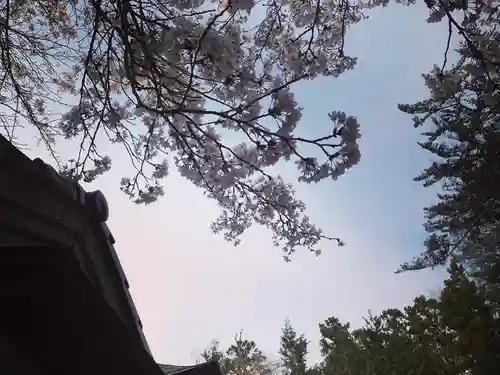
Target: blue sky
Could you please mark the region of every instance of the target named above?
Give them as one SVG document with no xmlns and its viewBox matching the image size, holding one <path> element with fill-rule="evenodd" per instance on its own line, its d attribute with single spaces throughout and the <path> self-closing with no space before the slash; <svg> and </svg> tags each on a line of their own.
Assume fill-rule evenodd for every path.
<svg viewBox="0 0 500 375">
<path fill-rule="evenodd" d="M 442 270 L 394 275 L 398 265 L 421 251 L 424 236 L 422 208 L 434 199 L 433 192 L 425 190 L 411 178 L 429 163 L 428 156 L 418 148 L 419 131 L 412 128 L 411 119 L 397 110 L 396 104 L 426 98 L 427 92 L 419 75 L 430 70 L 434 62 L 441 63 L 446 41 L 446 25 L 430 25 L 425 23 L 427 11 L 421 7 L 393 6 L 368 12 L 371 18 L 355 26 L 348 36 L 346 52 L 359 57 L 358 68 L 337 79 L 325 79 L 298 85 L 295 89 L 298 101 L 305 110 L 301 131 L 305 133 L 320 132 L 330 126 L 326 114 L 334 108 L 359 117 L 363 137 L 361 141 L 362 161 L 357 167 L 337 181 L 298 186 L 298 193 L 308 205 L 308 214 L 329 234 L 342 237 L 348 245 L 343 248 L 330 247 L 319 259 L 307 253 L 298 253 L 289 264 L 283 262 L 280 250 L 272 247 L 269 233 L 261 228 L 253 228 L 245 237 L 241 246 L 235 248 L 210 232 L 209 224 L 218 214 L 217 206 L 203 197 L 201 192 L 175 173 L 166 181 L 166 196 L 155 205 L 144 207 L 134 206 L 118 189 L 120 176 L 127 173 L 127 164 L 120 154 L 116 154 L 113 171 L 93 184 L 90 188 L 103 190 L 109 202 L 111 215 L 108 223 L 116 239 L 116 247 L 130 282 L 132 293 L 144 324 L 145 333 L 156 360 L 163 363 L 191 364 L 212 339 L 219 339 L 225 346 L 241 328 L 247 337 L 256 341 L 260 348 L 273 358 L 278 349 L 280 331 L 286 318 L 311 340 L 311 361 L 317 360 L 318 323 L 333 315 L 359 325 L 369 309 L 377 312 L 384 308 L 402 306 L 421 293 L 428 293 L 438 288 L 443 276 Z M 43 157 L 43 150 L 34 149 L 29 154 Z"/>
</svg>

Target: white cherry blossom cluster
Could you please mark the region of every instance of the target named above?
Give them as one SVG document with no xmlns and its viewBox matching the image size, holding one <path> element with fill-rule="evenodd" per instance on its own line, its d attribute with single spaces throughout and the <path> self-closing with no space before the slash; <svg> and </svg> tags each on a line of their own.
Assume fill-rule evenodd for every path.
<svg viewBox="0 0 500 375">
<path fill-rule="evenodd" d="M 63 168 L 65 174 L 77 179 L 91 181 L 111 168 L 111 159 L 102 153 L 102 142 L 120 143 L 130 157 L 133 174 L 122 179 L 120 188 L 137 203 L 150 204 L 163 195 L 162 185 L 172 163 L 182 175 L 219 203 L 223 213 L 213 224 L 214 231 L 223 233 L 226 239 L 237 244 L 245 230 L 255 222 L 272 229 L 275 243 L 289 256 L 300 246 L 318 253 L 320 240 L 329 238 L 306 217 L 304 204 L 296 198 L 293 187 L 275 173 L 280 162 L 295 162 L 299 171 L 298 181 L 309 183 L 338 178 L 361 159 L 357 141 L 361 135 L 356 118 L 339 111 L 330 112 L 331 128 L 321 137 L 298 136 L 297 129 L 315 126 L 302 121 L 303 110 L 295 98 L 293 90 L 297 82 L 324 76 L 335 77 L 355 67 L 356 58 L 348 56 L 344 47 L 345 35 L 351 25 L 364 18 L 363 9 L 387 4 L 383 1 L 342 0 L 35 0 L 45 10 L 49 1 L 54 12 L 42 13 L 23 4 L 10 13 L 7 21 L 11 26 L 23 28 L 24 34 L 11 33 L 22 42 L 22 35 L 38 37 L 26 45 L 33 58 L 23 65 L 21 49 L 15 50 L 17 81 L 12 81 L 12 87 L 23 100 L 21 107 L 31 123 L 35 123 L 49 148 L 60 135 L 78 143 L 79 149 Z M 62 115 L 48 110 L 51 102 L 59 108 L 67 108 Z M 37 86 L 33 96 L 22 93 Z M 40 71 L 32 72 L 35 60 Z"/>
<path fill-rule="evenodd" d="M 430 89 L 432 97 L 445 99 L 451 96 L 451 97 L 460 91 L 460 87 L 462 78 L 458 72 L 449 70 L 448 71 L 444 71 L 435 64 L 433 69 L 430 73 L 422 75 L 424 79 L 426 86 Z"/>
</svg>

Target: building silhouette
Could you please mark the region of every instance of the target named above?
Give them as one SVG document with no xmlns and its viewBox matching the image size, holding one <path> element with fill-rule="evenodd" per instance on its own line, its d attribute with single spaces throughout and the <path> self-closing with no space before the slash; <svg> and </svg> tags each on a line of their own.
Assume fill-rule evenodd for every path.
<svg viewBox="0 0 500 375">
<path fill-rule="evenodd" d="M 129 285 L 114 247 L 115 241 L 106 223 L 109 211 L 106 199 L 100 191 L 87 192 L 77 183 L 61 177 L 53 168 L 39 159 L 31 160 L 0 135 L 0 375 L 130 375 L 221 375 L 217 363 L 203 363 L 191 366 L 158 365 L 153 359 L 143 332 L 141 322 L 129 291 Z"/>
</svg>

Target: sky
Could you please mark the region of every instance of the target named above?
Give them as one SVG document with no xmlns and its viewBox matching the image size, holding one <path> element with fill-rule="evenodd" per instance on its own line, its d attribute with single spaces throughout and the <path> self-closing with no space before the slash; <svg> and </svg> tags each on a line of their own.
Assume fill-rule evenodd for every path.
<svg viewBox="0 0 500 375">
<path fill-rule="evenodd" d="M 116 240 L 115 246 L 130 283 L 130 288 L 143 324 L 146 337 L 157 363 L 193 364 L 212 339 L 218 339 L 225 347 L 240 330 L 272 358 L 276 357 L 281 329 L 286 318 L 311 341 L 310 362 L 318 361 L 318 324 L 332 315 L 358 326 L 370 310 L 376 313 L 385 308 L 404 306 L 420 293 L 431 293 L 440 286 L 444 270 L 425 271 L 395 275 L 395 271 L 401 263 L 420 253 L 425 235 L 421 225 L 424 220 L 422 208 L 434 200 L 434 193 L 411 180 L 429 163 L 429 156 L 416 145 L 420 131 L 413 128 L 410 117 L 398 111 L 396 103 L 410 103 L 428 96 L 420 73 L 428 72 L 434 63 L 441 63 L 446 42 L 446 25 L 430 25 L 425 23 L 427 11 L 420 7 L 391 6 L 369 12 L 370 18 L 353 27 L 347 39 L 346 52 L 359 57 L 358 68 L 336 79 L 328 78 L 295 86 L 298 103 L 305 109 L 301 131 L 307 134 L 328 130 L 327 112 L 338 109 L 358 117 L 362 132 L 360 164 L 337 181 L 328 181 L 315 185 L 297 185 L 297 194 L 308 204 L 308 215 L 329 235 L 341 237 L 346 243 L 345 248 L 326 247 L 323 255 L 317 258 L 305 251 L 297 253 L 289 264 L 284 262 L 280 250 L 272 246 L 269 232 L 256 226 L 250 230 L 239 247 L 234 247 L 210 232 L 210 224 L 219 212 L 215 204 L 204 197 L 201 191 L 173 172 L 165 182 L 165 198 L 151 206 L 137 206 L 119 191 L 119 180 L 128 170 L 126 161 L 118 157 L 111 172 L 99 179 L 86 189 L 100 189 L 106 195 L 110 208 L 109 226 Z M 31 148 L 29 156 L 44 156 L 44 150 Z M 283 170 L 285 177 L 290 175 L 288 170 Z"/>
</svg>

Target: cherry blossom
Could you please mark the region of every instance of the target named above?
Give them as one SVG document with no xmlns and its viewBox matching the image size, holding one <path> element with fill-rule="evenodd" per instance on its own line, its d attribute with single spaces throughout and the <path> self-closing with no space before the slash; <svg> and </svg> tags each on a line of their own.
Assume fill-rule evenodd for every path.
<svg viewBox="0 0 500 375">
<path fill-rule="evenodd" d="M 74 156 L 60 168 L 64 175 L 78 180 L 91 181 L 111 169 L 112 161 L 103 151 L 106 141 L 121 145 L 130 158 L 132 174 L 122 179 L 120 188 L 136 203 L 151 204 L 163 195 L 163 181 L 172 167 L 221 206 L 221 216 L 214 221 L 213 230 L 235 244 L 253 223 L 271 228 L 275 244 L 283 249 L 287 258 L 300 246 L 318 253 L 321 240 L 332 239 L 311 223 L 291 184 L 278 175 L 276 167 L 282 162 L 296 163 L 298 173 L 297 181 L 308 183 L 338 178 L 360 161 L 359 126 L 356 118 L 333 108 L 325 108 L 325 121 L 331 124 L 324 136 L 311 138 L 298 135 L 297 128 L 315 125 L 302 123 L 303 109 L 293 93 L 298 82 L 324 76 L 333 78 L 355 67 L 356 58 L 348 56 L 344 48 L 345 36 L 350 26 L 364 18 L 363 10 L 374 6 L 387 5 L 387 1 L 340 0 L 56 0 L 5 0 L 0 7 L 4 39 L 2 70 L 7 73 L 1 92 L 2 119 L 11 121 L 4 131 L 11 139 L 15 138 L 14 123 L 22 118 L 37 129 L 41 140 L 56 157 L 55 141 L 63 137 L 79 146 Z M 315 147 L 311 154 L 305 154 L 306 145 Z"/>
</svg>

